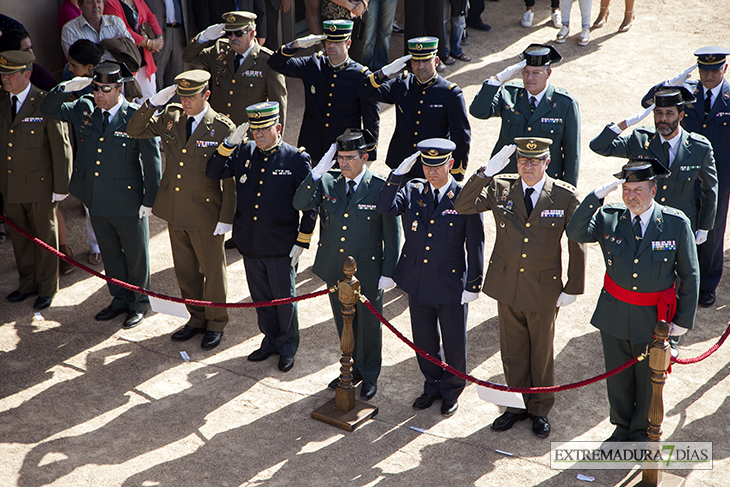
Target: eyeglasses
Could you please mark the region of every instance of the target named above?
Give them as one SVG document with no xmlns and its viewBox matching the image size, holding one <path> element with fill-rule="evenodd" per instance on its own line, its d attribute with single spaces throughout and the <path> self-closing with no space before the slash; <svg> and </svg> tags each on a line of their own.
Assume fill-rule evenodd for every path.
<svg viewBox="0 0 730 487">
<path fill-rule="evenodd" d="M 227 37 L 229 37 L 233 35 L 240 38 L 247 34 L 251 32 L 251 28 L 244 28 L 246 29 L 241 29 L 234 31 L 230 31 L 226 32 Z"/>
<path fill-rule="evenodd" d="M 94 83 L 92 83 L 91 87 L 94 92 L 101 90 L 102 92 L 106 93 L 110 93 L 114 88 L 118 88 L 118 84 L 117 86 L 107 85 L 101 85 Z"/>
<path fill-rule="evenodd" d="M 361 155 L 348 156 L 337 154 L 337 159 L 342 161 L 349 162 L 353 161 L 362 157 Z"/>
<path fill-rule="evenodd" d="M 517 160 L 517 164 L 520 165 L 526 165 L 530 164 L 533 166 L 538 166 L 542 163 L 546 161 L 546 158 L 528 158 L 518 157 Z"/>
</svg>

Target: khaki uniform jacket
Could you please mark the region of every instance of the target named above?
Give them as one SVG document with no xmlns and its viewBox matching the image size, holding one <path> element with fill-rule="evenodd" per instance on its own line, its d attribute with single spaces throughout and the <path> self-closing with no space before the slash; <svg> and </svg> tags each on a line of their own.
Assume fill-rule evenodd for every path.
<svg viewBox="0 0 730 487">
<path fill-rule="evenodd" d="M 237 126 L 248 120 L 246 107 L 265 101 L 278 101 L 280 108 L 280 119 L 283 127 L 285 127 L 287 101 L 287 92 L 284 76 L 271 69 L 267 62 L 272 53 L 269 49 L 259 46 L 255 41 L 250 52 L 240 67 L 235 69 L 235 53 L 229 45 L 227 39 L 220 39 L 212 44 L 198 44 L 196 35 L 183 52 L 183 60 L 192 65 L 209 71 L 211 75 L 210 84 L 211 95 L 209 101 L 214 110 L 229 117 Z"/>
<path fill-rule="evenodd" d="M 233 132 L 235 126 L 228 118 L 217 113 L 209 106 L 203 118 L 186 142 L 186 116 L 180 104 L 168 104 L 160 115 L 155 116 L 156 107 L 146 102 L 127 123 L 127 134 L 140 139 L 161 136 L 166 157 L 166 166 L 153 208 L 153 213 L 178 228 L 213 232 L 218 222 L 232 224 L 236 198 L 234 181 L 230 178 L 219 181 L 210 180 L 205 175 L 206 165 L 212 154 L 216 152 L 219 143 Z"/>
<path fill-rule="evenodd" d="M 578 295 L 584 293 L 585 261 L 585 245 L 568 240 L 569 260 L 567 273 L 568 281 L 562 285 L 561 237 L 579 202 L 571 185 L 547 176 L 541 193 L 531 214 L 527 218 L 521 180 L 517 174 L 500 175 L 493 178 L 482 178 L 476 174 L 471 177 L 455 200 L 454 210 L 466 214 L 492 210 L 496 225 L 496 239 L 483 287 L 483 292 L 498 301 L 512 306 L 516 311 L 541 311 L 554 307 L 561 292 L 572 295 Z"/>
<path fill-rule="evenodd" d="M 40 106 L 47 93 L 32 85 L 29 94 L 12 122 L 10 94 L 0 89 L 0 146 L 2 153 L 0 159 L 0 190 L 6 203 L 29 203 L 47 200 L 50 204 L 52 193 L 67 194 L 71 170 L 72 151 L 66 122 L 44 117 L 40 110 Z"/>
</svg>

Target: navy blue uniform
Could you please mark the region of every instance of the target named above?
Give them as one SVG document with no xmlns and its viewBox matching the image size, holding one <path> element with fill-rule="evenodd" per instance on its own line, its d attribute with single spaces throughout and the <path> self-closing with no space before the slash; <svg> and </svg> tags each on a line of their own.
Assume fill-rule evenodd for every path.
<svg viewBox="0 0 730 487">
<path fill-rule="evenodd" d="M 453 179 L 435 208 L 429 183 L 421 178 L 409 181 L 401 188 L 406 176 L 391 173 L 377 201 L 377 213 L 390 216 L 404 215 L 405 242 L 392 279 L 408 294 L 412 329 L 415 344 L 433 356 L 442 358 L 440 350 L 443 341 L 444 360 L 459 371 L 466 371 L 466 323 L 468 304 L 460 305 L 463 290 L 478 293 L 482 284 L 484 259 L 483 255 L 484 245 L 482 214 L 462 215 L 454 210 L 453 203 L 461 188 Z M 424 393 L 455 402 L 465 387 L 465 381 L 418 356 L 419 366 L 425 377 Z"/>
<path fill-rule="evenodd" d="M 274 70 L 288 77 L 301 78 L 304 86 L 305 102 L 305 110 L 298 140 L 298 146 L 304 146 L 314 161 L 319 161 L 335 140 L 339 136 L 347 129 L 368 129 L 377 139 L 379 131 L 379 108 L 377 103 L 360 97 L 357 93 L 357 87 L 364 75 L 370 74 L 368 68 L 350 59 L 339 66 L 333 68 L 326 57 L 321 51 L 307 57 L 292 57 L 299 49 L 283 46 L 268 59 L 268 65 Z M 369 160 L 374 161 L 376 157 L 375 148 L 369 152 Z"/>
<path fill-rule="evenodd" d="M 391 168 L 397 168 L 403 160 L 414 153 L 418 142 L 431 138 L 447 138 L 457 145 L 453 153 L 454 163 L 451 173 L 458 182 L 462 180 L 467 166 L 471 135 L 464 99 L 462 91 L 455 83 L 451 83 L 438 75 L 424 84 L 420 83 L 414 75 L 406 73 L 379 85 L 375 75 L 365 76 L 358 87 L 358 95 L 372 100 L 396 105 L 396 127 L 387 153 L 386 164 Z M 416 164 L 408 175 L 408 179 L 424 177 L 421 165 Z"/>
</svg>

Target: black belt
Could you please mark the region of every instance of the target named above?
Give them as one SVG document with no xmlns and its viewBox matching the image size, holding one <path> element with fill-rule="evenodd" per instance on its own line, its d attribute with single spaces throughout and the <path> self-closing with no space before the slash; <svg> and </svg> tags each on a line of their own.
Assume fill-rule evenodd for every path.
<svg viewBox="0 0 730 487">
<path fill-rule="evenodd" d="M 173 22 L 175 23 L 168 23 L 165 25 L 169 28 L 177 28 L 182 27 L 182 24 L 177 22 Z"/>
</svg>

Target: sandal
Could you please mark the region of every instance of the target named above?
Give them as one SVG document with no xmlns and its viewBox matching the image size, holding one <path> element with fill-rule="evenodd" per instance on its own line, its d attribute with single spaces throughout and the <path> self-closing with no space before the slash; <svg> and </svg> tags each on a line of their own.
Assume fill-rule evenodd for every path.
<svg viewBox="0 0 730 487">
<path fill-rule="evenodd" d="M 447 54 L 443 60 L 441 60 L 444 65 L 453 65 L 456 61 L 453 56 L 448 55 Z"/>
<path fill-rule="evenodd" d="M 632 22 L 635 18 L 633 9 L 632 11 L 627 11 L 626 10 L 624 19 L 618 30 L 618 32 L 622 33 L 626 32 L 631 28 Z"/>
<path fill-rule="evenodd" d="M 471 58 L 467 55 L 463 53 L 457 55 L 453 55 L 453 58 L 466 62 L 472 61 L 471 60 Z"/>
<path fill-rule="evenodd" d="M 97 265 L 102 263 L 101 253 L 96 253 L 90 252 L 88 258 L 88 262 L 93 265 Z"/>
<path fill-rule="evenodd" d="M 592 29 L 596 29 L 600 28 L 604 25 L 608 18 L 609 14 L 608 6 L 604 7 L 600 7 L 599 15 L 596 19 L 592 27 Z"/>
</svg>

